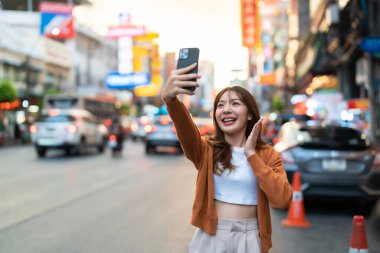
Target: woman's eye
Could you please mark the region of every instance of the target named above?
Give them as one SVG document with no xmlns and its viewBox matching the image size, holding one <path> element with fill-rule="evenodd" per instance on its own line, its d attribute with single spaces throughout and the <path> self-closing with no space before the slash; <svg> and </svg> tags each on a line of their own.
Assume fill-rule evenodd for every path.
<svg viewBox="0 0 380 253">
<path fill-rule="evenodd" d="M 218 103 L 217 108 L 219 108 L 223 107 L 223 104 L 219 104 Z"/>
</svg>

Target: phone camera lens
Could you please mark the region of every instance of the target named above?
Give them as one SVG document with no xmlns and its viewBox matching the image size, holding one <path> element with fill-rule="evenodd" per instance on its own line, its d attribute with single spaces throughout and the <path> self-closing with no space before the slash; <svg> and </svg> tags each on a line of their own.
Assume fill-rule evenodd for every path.
<svg viewBox="0 0 380 253">
<path fill-rule="evenodd" d="M 182 59 L 186 59 L 188 56 L 189 50 L 187 49 L 181 49 L 179 53 L 179 58 Z"/>
</svg>

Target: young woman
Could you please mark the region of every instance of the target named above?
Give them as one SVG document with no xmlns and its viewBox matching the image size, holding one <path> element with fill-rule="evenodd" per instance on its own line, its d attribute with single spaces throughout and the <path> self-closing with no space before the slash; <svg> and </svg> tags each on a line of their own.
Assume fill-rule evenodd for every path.
<svg viewBox="0 0 380 253">
<path fill-rule="evenodd" d="M 199 79 L 201 75 L 195 74 L 184 74 L 196 66 L 195 65 L 172 71 L 163 90 L 163 97 L 173 122 L 186 157 L 193 162 L 198 172 L 191 224 L 198 228 L 195 233 L 189 247 L 189 253 L 267 253 L 271 247 L 271 221 L 269 204 L 274 208 L 286 208 L 290 205 L 292 198 L 292 189 L 288 182 L 281 158 L 270 145 L 265 144 L 261 137 L 260 127 L 262 122 L 257 105 L 252 95 L 244 88 L 237 86 L 225 88 L 217 95 L 214 102 L 213 117 L 215 128 L 215 135 L 210 138 L 201 137 L 198 130 L 185 106 L 177 99 L 177 95 L 182 94 L 191 95 L 195 94 L 185 88 L 193 86 L 198 87 L 198 83 L 190 80 L 194 78 Z"/>
</svg>

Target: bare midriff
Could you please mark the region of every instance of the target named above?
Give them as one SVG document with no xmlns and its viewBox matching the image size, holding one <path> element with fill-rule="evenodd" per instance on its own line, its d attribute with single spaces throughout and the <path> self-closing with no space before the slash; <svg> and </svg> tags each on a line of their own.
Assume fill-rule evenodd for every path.
<svg viewBox="0 0 380 253">
<path fill-rule="evenodd" d="M 217 213 L 219 219 L 224 219 L 239 220 L 257 218 L 257 205 L 247 205 L 233 204 L 215 200 L 215 204 Z"/>
</svg>

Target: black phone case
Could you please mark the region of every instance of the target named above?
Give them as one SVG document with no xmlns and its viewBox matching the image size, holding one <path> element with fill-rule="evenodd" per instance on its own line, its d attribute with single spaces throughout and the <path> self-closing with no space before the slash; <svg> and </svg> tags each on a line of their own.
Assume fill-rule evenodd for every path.
<svg viewBox="0 0 380 253">
<path fill-rule="evenodd" d="M 197 66 L 192 70 L 186 73 L 189 74 L 194 73 L 198 73 L 198 69 L 199 53 L 199 49 L 197 48 L 187 48 L 189 51 L 188 56 L 186 59 L 182 59 L 178 58 L 177 67 L 177 69 L 183 68 L 192 65 L 193 63 L 197 63 Z M 185 88 L 191 91 L 195 91 L 195 87 L 188 87 L 190 88 Z M 191 81 L 195 81 L 198 79 L 191 79 Z"/>
</svg>

